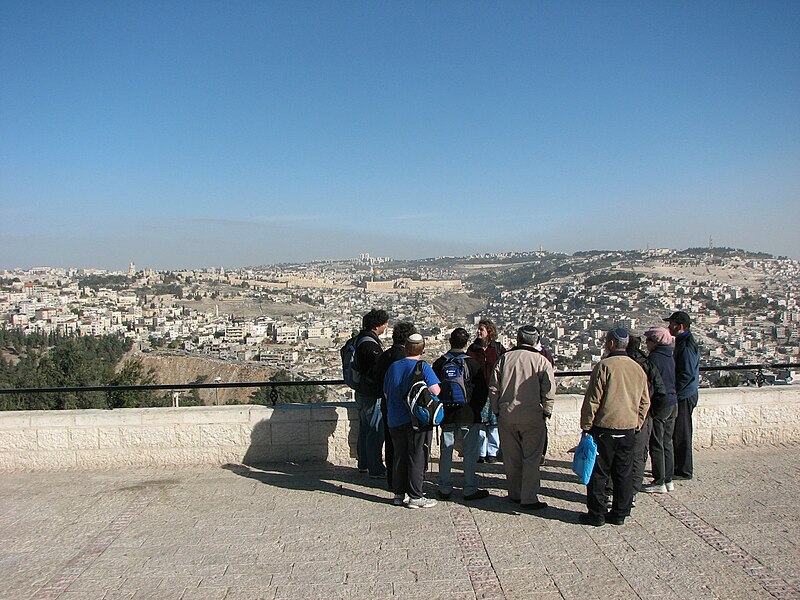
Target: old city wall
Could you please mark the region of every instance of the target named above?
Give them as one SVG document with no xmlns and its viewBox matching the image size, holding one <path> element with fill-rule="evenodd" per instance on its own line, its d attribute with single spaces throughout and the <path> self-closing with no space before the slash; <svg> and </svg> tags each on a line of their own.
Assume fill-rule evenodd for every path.
<svg viewBox="0 0 800 600">
<path fill-rule="evenodd" d="M 328 461 L 335 464 L 353 466 L 358 422 L 357 412 L 353 403 L 306 405 L 279 405 L 274 408 L 250 405 L 206 407 L 57 411 L 12 411 L 0 413 L 0 471 L 15 471 L 113 468 L 127 466 L 156 466 L 239 463 L 255 465 L 273 462 Z M 695 447 L 700 448 L 800 442 L 800 387 L 788 386 L 757 389 L 741 388 L 702 390 L 695 416 Z M 563 452 L 576 445 L 581 396 L 559 395 L 550 427 L 550 453 Z"/>
</svg>

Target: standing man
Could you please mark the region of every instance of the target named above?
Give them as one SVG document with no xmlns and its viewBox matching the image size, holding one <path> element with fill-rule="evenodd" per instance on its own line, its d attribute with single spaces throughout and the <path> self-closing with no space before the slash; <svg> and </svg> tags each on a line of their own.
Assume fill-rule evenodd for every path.
<svg viewBox="0 0 800 600">
<path fill-rule="evenodd" d="M 469 340 L 469 335 L 465 328 L 457 328 L 450 334 L 450 350 L 434 362 L 433 369 L 440 381 L 442 390 L 439 397 L 444 404 L 444 415 L 441 430 L 438 497 L 443 500 L 449 500 L 453 490 L 451 469 L 453 453 L 457 432 L 461 433 L 462 440 L 464 485 L 463 496 L 467 502 L 490 496 L 487 490 L 478 488 L 476 468 L 480 450 L 481 413 L 487 396 L 487 386 L 481 367 L 476 360 L 465 353 Z"/>
<path fill-rule="evenodd" d="M 509 499 L 520 503 L 522 509 L 539 510 L 547 507 L 547 503 L 539 501 L 538 494 L 540 486 L 540 463 L 546 437 L 546 421 L 552 413 L 556 389 L 553 367 L 544 355 L 536 351 L 534 347 L 539 342 L 538 329 L 528 324 L 517 331 L 517 346 L 501 356 L 494 369 L 489 386 L 489 395 L 492 413 L 497 415 L 500 441 L 503 449 L 503 462 L 508 484 Z"/>
<path fill-rule="evenodd" d="M 368 472 L 370 477 L 376 479 L 386 476 L 387 470 L 383 462 L 384 430 L 380 404 L 382 394 L 381 383 L 377 380 L 375 369 L 378 359 L 384 350 L 379 338 L 385 331 L 388 325 L 388 315 L 386 311 L 374 308 L 362 318 L 362 329 L 356 337 L 356 348 L 352 367 L 362 375 L 359 385 L 355 392 L 355 399 L 359 414 L 359 430 L 357 442 L 358 472 Z"/>
<path fill-rule="evenodd" d="M 593 436 L 598 448 L 594 469 L 587 487 L 587 513 L 580 516 L 581 523 L 600 527 L 607 522 L 616 525 L 622 525 L 630 513 L 633 494 L 633 455 L 635 435 L 644 423 L 650 404 L 648 381 L 643 369 L 626 354 L 629 337 L 628 330 L 616 327 L 607 333 L 605 346 L 606 356 L 593 369 L 581 410 L 581 429 Z M 606 516 L 605 489 L 609 476 L 613 482 L 613 497 L 611 511 Z"/>
<path fill-rule="evenodd" d="M 489 383 L 495 366 L 501 355 L 505 353 L 506 349 L 497 339 L 497 327 L 491 319 L 481 319 L 478 324 L 477 338 L 469 347 L 468 354 L 477 360 L 483 371 L 485 380 Z M 488 397 L 484 399 L 484 407 L 482 412 L 481 443 L 479 462 L 496 463 L 500 444 L 496 417 L 490 408 Z"/>
<path fill-rule="evenodd" d="M 699 348 L 690 330 L 691 320 L 686 312 L 676 311 L 666 319 L 669 331 L 675 338 L 674 360 L 675 364 L 675 383 L 678 411 L 673 434 L 674 458 L 674 479 L 692 480 L 693 476 L 693 466 L 692 443 L 693 429 L 692 414 L 698 402 L 699 368 Z"/>
<path fill-rule="evenodd" d="M 406 357 L 405 343 L 408 337 L 417 332 L 414 323 L 404 321 L 394 325 L 392 333 L 392 346 L 382 353 L 378 359 L 375 368 L 376 380 L 382 390 L 387 371 L 394 362 Z M 385 459 L 387 467 L 387 487 L 391 492 L 393 489 L 393 475 L 394 449 L 388 423 L 388 410 L 386 394 L 382 392 L 381 408 L 384 430 L 385 452 Z"/>
</svg>

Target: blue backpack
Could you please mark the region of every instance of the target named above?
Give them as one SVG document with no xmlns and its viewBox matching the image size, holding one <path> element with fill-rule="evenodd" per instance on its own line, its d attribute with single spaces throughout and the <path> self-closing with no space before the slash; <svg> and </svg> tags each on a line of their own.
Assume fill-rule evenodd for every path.
<svg viewBox="0 0 800 600">
<path fill-rule="evenodd" d="M 467 355 L 462 353 L 456 356 L 448 352 L 444 356 L 446 360 L 443 365 L 441 371 L 441 391 L 439 397 L 444 404 L 464 405 L 468 403 L 466 384 L 469 378 L 469 372 L 466 366 L 465 362 Z"/>
<path fill-rule="evenodd" d="M 441 424 L 444 416 L 443 406 L 438 397 L 431 392 L 425 380 L 422 368 L 424 361 L 418 361 L 409 377 L 409 389 L 406 395 L 406 403 L 411 416 L 412 427 L 415 431 L 428 430 Z"/>
</svg>

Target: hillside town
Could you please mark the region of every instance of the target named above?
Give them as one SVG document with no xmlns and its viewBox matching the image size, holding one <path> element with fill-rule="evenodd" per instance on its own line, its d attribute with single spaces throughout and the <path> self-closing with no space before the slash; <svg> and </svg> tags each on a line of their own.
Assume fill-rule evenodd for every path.
<svg viewBox="0 0 800 600">
<path fill-rule="evenodd" d="M 502 344 L 511 346 L 518 326 L 532 322 L 546 332 L 546 341 L 556 358 L 556 370 L 587 370 L 601 357 L 603 333 L 610 327 L 622 326 L 639 333 L 676 309 L 693 315 L 693 330 L 700 341 L 704 365 L 796 363 L 800 357 L 798 289 L 800 282 L 800 262 L 739 251 L 718 252 L 659 250 L 554 254 L 543 251 L 404 261 L 362 255 L 353 260 L 237 269 L 211 268 L 170 271 L 139 269 L 132 263 L 126 272 L 42 267 L 0 271 L 0 319 L 3 328 L 32 333 L 66 335 L 118 334 L 130 338 L 140 352 L 178 353 L 227 361 L 253 361 L 302 379 L 338 379 L 341 375 L 338 349 L 360 326 L 361 316 L 373 307 L 382 307 L 391 314 L 390 324 L 409 319 L 427 336 L 430 357 L 444 351 L 448 334 L 457 325 L 473 329 L 479 318 L 488 317 L 497 322 Z"/>
</svg>

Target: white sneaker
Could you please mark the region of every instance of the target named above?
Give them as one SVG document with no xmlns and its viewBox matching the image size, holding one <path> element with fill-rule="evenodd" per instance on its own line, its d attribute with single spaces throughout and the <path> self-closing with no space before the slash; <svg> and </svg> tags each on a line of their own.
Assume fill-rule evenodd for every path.
<svg viewBox="0 0 800 600">
<path fill-rule="evenodd" d="M 406 502 L 406 506 L 411 509 L 424 508 L 429 508 L 437 505 L 437 500 L 430 498 L 424 497 L 410 499 Z"/>
<path fill-rule="evenodd" d="M 642 491 L 648 493 L 667 493 L 667 486 L 664 484 L 649 484 L 642 487 Z"/>
<path fill-rule="evenodd" d="M 665 483 L 666 488 L 667 492 L 672 492 L 675 490 L 675 486 L 673 481 L 670 481 Z"/>
</svg>

